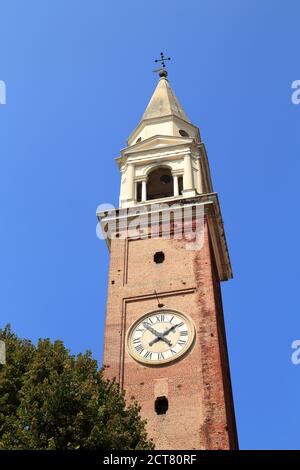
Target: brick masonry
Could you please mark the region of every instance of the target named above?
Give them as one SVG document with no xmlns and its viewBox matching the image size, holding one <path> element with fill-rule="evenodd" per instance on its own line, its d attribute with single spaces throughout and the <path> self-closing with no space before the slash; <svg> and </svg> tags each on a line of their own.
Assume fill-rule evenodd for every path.
<svg viewBox="0 0 300 470">
<path fill-rule="evenodd" d="M 234 449 L 238 447 L 231 387 L 220 287 L 211 244 L 207 222 L 205 220 L 204 235 L 204 245 L 200 251 L 187 251 L 186 240 L 156 238 L 130 239 L 114 239 L 111 243 L 111 249 L 106 324 L 104 359 L 107 377 L 111 378 L 116 377 L 125 391 L 127 401 L 136 400 L 142 405 L 142 415 L 147 421 L 147 429 L 149 436 L 153 438 L 157 449 L 185 450 L 190 449 Z M 196 327 L 196 341 L 186 356 L 171 364 L 157 367 L 148 367 L 135 362 L 127 352 L 125 343 L 126 333 L 131 324 L 145 313 L 158 309 L 155 289 L 165 308 L 178 310 L 192 318 Z M 169 408 L 165 415 L 156 415 L 154 408 L 154 403 L 157 396 L 168 396 Z M 154 262 L 153 257 L 156 251 L 164 251 L 165 261 L 159 265 Z"/>
</svg>

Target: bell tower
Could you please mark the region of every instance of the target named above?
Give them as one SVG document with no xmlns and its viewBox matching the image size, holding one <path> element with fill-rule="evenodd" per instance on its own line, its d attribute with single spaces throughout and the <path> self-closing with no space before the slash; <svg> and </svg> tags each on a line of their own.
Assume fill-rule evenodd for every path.
<svg viewBox="0 0 300 470">
<path fill-rule="evenodd" d="M 171 88 L 165 67 L 159 71 L 158 84 L 140 122 L 128 139 L 127 145 L 116 160 L 121 176 L 119 209 L 97 212 L 110 252 L 110 263 L 107 302 L 104 359 L 107 378 L 115 377 L 125 391 L 127 401 L 136 400 L 141 404 L 143 417 L 147 420 L 147 430 L 157 449 L 237 449 L 238 446 L 223 314 L 220 282 L 232 278 L 232 273 L 217 193 L 213 189 L 205 146 L 201 139 L 199 129 L 191 123 Z"/>
</svg>

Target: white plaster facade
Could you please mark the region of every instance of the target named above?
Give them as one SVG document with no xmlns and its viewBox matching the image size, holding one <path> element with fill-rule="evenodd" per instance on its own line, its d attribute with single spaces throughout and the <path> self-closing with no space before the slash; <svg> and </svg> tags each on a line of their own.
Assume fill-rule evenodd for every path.
<svg viewBox="0 0 300 470">
<path fill-rule="evenodd" d="M 220 281 L 232 278 L 232 272 L 221 213 L 217 195 L 213 190 L 205 145 L 201 141 L 199 129 L 191 123 L 178 101 L 168 82 L 166 71 L 162 70 L 161 77 L 143 116 L 139 124 L 129 137 L 127 143 L 127 147 L 121 150 L 121 155 L 116 159 L 121 175 L 120 202 L 120 208 L 115 212 L 110 213 L 106 211 L 97 212 L 97 217 L 102 227 L 104 233 L 108 232 L 108 226 L 111 222 L 114 227 L 120 225 L 125 226 L 134 217 L 134 213 L 128 216 L 127 208 L 140 205 L 147 206 L 147 210 L 160 215 L 161 211 L 159 207 L 153 208 L 150 204 L 158 206 L 157 202 L 164 203 L 172 207 L 173 203 L 182 202 L 185 207 L 204 206 L 217 268 Z M 165 168 L 171 181 L 173 193 L 161 196 L 157 199 L 152 198 L 148 199 L 147 185 L 158 168 Z M 110 250 L 111 238 L 105 237 Z M 179 180 L 183 188 L 179 192 Z M 138 184 L 140 190 L 139 199 L 137 188 Z"/>
<path fill-rule="evenodd" d="M 147 181 L 152 171 L 160 167 L 170 170 L 173 180 L 173 198 L 184 198 L 212 192 L 212 188 L 207 158 L 204 145 L 201 141 L 199 129 L 191 123 L 183 110 L 170 86 L 166 76 L 162 76 L 159 81 L 152 97 L 140 122 L 128 139 L 128 146 L 121 151 L 121 156 L 116 159 L 121 175 L 120 200 L 120 207 L 124 208 L 147 203 Z M 141 197 L 139 202 L 137 196 L 137 186 L 140 182 L 141 186 Z M 179 177 L 183 177 L 183 191 L 179 193 Z"/>
</svg>

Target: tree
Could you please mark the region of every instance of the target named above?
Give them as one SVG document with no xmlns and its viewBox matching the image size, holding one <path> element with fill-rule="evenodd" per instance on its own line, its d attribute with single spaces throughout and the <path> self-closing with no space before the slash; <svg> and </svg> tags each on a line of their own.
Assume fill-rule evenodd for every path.
<svg viewBox="0 0 300 470">
<path fill-rule="evenodd" d="M 28 340 L 19 339 L 7 325 L 4 330 L 0 330 L 0 339 L 5 340 L 7 353 L 7 364 L 0 367 L 0 449 L 81 449 L 112 450 L 153 449 L 153 442 L 147 438 L 144 421 L 140 417 L 140 406 L 135 402 L 127 406 L 116 382 L 106 380 L 103 376 L 103 370 L 98 370 L 97 363 L 88 352 L 74 356 L 65 348 L 62 341 L 51 343 L 50 339 L 39 340 L 37 348 Z"/>
</svg>

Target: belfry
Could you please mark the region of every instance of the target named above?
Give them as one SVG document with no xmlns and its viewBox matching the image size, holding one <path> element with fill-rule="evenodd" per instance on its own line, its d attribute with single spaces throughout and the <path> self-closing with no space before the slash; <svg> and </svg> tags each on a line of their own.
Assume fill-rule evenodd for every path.
<svg viewBox="0 0 300 470">
<path fill-rule="evenodd" d="M 105 232 L 112 225 L 107 241 L 110 252 L 110 258 L 105 335 L 104 362 L 107 378 L 115 377 L 125 391 L 127 401 L 136 400 L 142 405 L 141 414 L 147 421 L 147 433 L 154 441 L 156 449 L 184 450 L 189 449 L 237 449 L 238 446 L 223 314 L 220 283 L 233 277 L 217 193 L 213 189 L 206 149 L 201 139 L 199 129 L 190 121 L 171 88 L 163 61 L 157 86 L 140 122 L 130 136 L 117 161 L 121 176 L 119 210 L 98 212 L 97 216 Z M 143 218 L 135 228 L 135 217 L 142 214 Z M 197 243 L 191 237 L 196 236 Z"/>
</svg>

